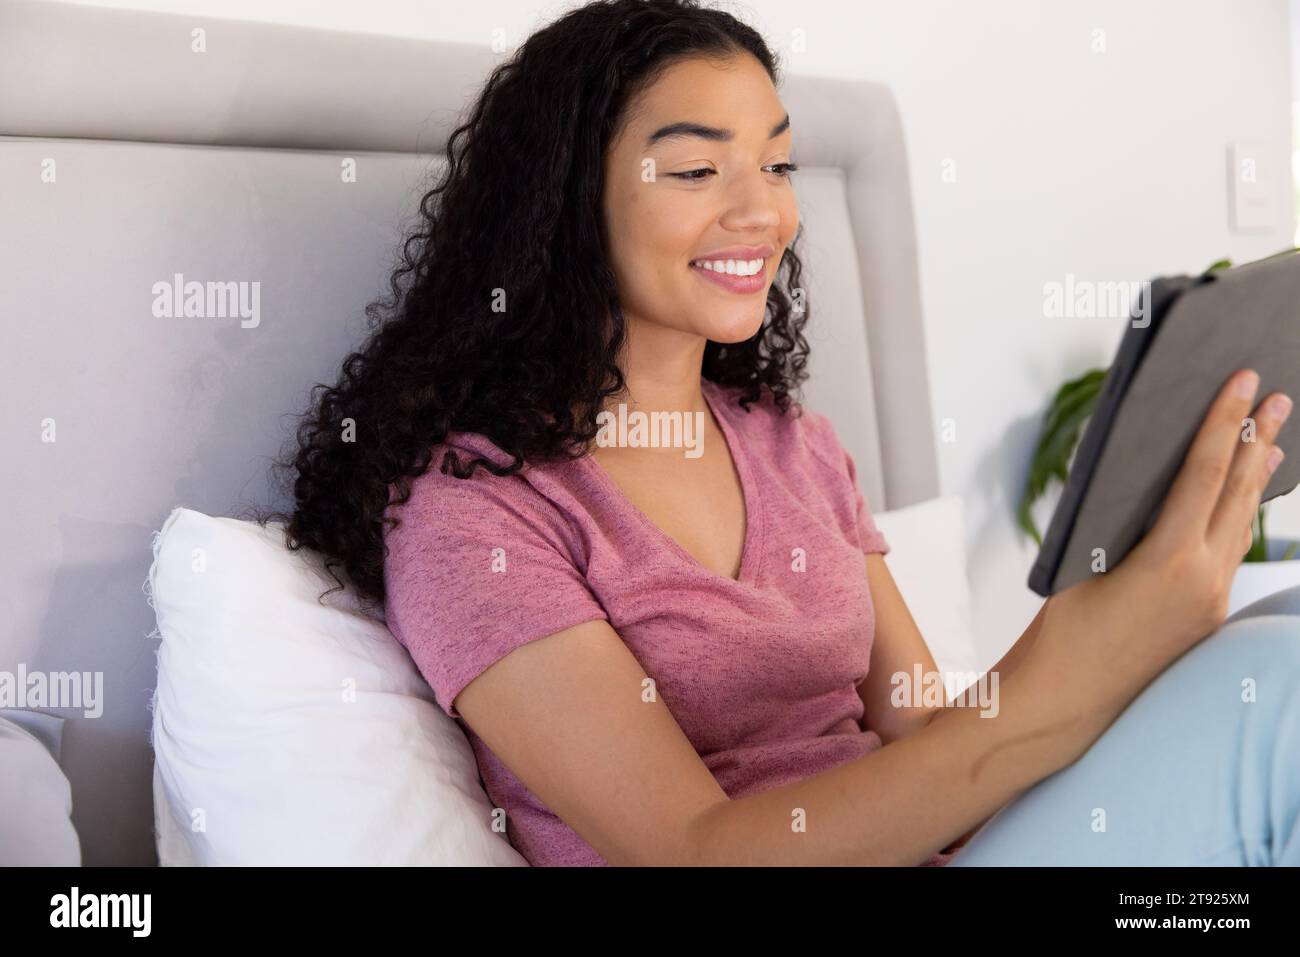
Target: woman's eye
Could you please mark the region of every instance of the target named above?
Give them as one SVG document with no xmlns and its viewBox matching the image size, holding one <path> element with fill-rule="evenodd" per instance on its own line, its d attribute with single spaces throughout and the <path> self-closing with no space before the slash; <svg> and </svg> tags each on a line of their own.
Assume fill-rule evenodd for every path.
<svg viewBox="0 0 1300 957">
<path fill-rule="evenodd" d="M 706 177 L 703 175 L 715 172 L 709 168 L 701 168 L 694 170 L 678 173 L 668 174 L 674 177 L 687 180 L 701 180 Z"/>
<path fill-rule="evenodd" d="M 669 174 L 676 178 L 691 181 L 700 181 L 712 174 L 716 174 L 716 171 L 710 168 L 701 168 L 694 170 Z M 786 162 L 772 165 L 764 168 L 772 171 L 779 176 L 787 178 L 800 168 L 795 164 Z"/>
</svg>

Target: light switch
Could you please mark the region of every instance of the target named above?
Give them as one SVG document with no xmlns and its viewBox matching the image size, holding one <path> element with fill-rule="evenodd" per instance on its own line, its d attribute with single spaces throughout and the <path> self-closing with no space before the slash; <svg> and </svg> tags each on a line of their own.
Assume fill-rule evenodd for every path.
<svg viewBox="0 0 1300 957">
<path fill-rule="evenodd" d="M 1276 172 L 1273 167 L 1272 152 L 1265 143 L 1235 143 L 1229 149 L 1231 226 L 1237 232 L 1268 232 L 1277 228 L 1277 205 Z"/>
</svg>

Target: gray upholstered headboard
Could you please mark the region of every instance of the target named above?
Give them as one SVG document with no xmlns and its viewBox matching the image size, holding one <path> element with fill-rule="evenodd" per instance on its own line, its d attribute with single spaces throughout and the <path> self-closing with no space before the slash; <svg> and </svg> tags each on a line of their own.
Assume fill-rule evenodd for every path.
<svg viewBox="0 0 1300 957">
<path fill-rule="evenodd" d="M 45 3 L 0 4 L 0 172 L 7 214 L 0 219 L 0 298 L 12 353 L 0 415 L 9 467 L 2 478 L 9 512 L 0 671 L 103 672 L 103 714 L 56 709 L 68 722 L 61 750 L 86 864 L 153 863 L 148 705 L 155 678 L 154 622 L 141 589 L 151 559 L 150 538 L 175 504 L 226 516 L 252 503 L 277 505 L 266 472 L 316 382 L 334 382 L 341 358 L 364 337 L 363 307 L 383 291 L 401 239 L 459 112 L 498 57 L 478 47 L 240 22 Z M 874 511 L 900 507 L 938 494 L 907 166 L 898 117 L 888 89 L 871 83 L 790 77 L 781 91 L 795 130 L 813 346 L 807 402 L 830 416 L 859 466 L 862 487 Z M 155 316 L 153 286 L 179 275 L 188 280 L 260 284 L 257 320 Z M 194 30 L 203 29 L 206 52 L 192 52 Z M 346 160 L 355 161 L 355 183 L 339 175 Z"/>
</svg>

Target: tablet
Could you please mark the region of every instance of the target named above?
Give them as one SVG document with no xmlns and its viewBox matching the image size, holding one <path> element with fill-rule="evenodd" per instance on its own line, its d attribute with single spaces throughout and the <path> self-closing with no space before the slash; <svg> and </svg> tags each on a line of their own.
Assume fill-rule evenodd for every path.
<svg viewBox="0 0 1300 957">
<path fill-rule="evenodd" d="M 1197 276 L 1162 277 L 1151 281 L 1149 297 L 1132 310 L 1115 358 L 1105 376 L 1095 409 L 1087 424 L 1029 578 L 1030 589 L 1044 598 L 1118 565 L 1155 522 L 1166 495 L 1213 400 L 1236 369 L 1253 368 L 1261 377 L 1256 402 L 1273 391 L 1284 391 L 1300 403 L 1300 253 L 1289 253 Z M 1289 454 L 1269 480 L 1261 502 L 1288 493 L 1300 482 L 1300 414 L 1289 417 L 1275 441 Z"/>
</svg>

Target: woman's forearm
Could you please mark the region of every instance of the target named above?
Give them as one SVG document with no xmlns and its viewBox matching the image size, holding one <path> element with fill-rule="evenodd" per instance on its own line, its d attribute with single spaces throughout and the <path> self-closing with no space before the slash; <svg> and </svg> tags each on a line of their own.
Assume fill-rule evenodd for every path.
<svg viewBox="0 0 1300 957">
<path fill-rule="evenodd" d="M 1032 647 L 1042 623 L 1050 597 L 1044 603 L 1037 614 L 1019 638 L 990 671 L 998 674 L 999 682 L 1004 678 L 1010 676 Z M 947 852 L 959 849 L 989 820 L 985 818 L 949 845 L 942 849 Z M 936 710 L 927 716 L 927 725 L 941 710 Z"/>
<path fill-rule="evenodd" d="M 1041 679 L 1023 667 L 1001 684 L 997 716 L 985 718 L 977 708 L 946 708 L 925 727 L 849 763 L 775 789 L 716 804 L 698 818 L 693 828 L 699 865 L 918 865 L 987 819 L 1024 790 L 1075 760 L 1092 740 L 1084 731 L 1093 724 L 1084 716 L 1062 714 Z"/>
</svg>

